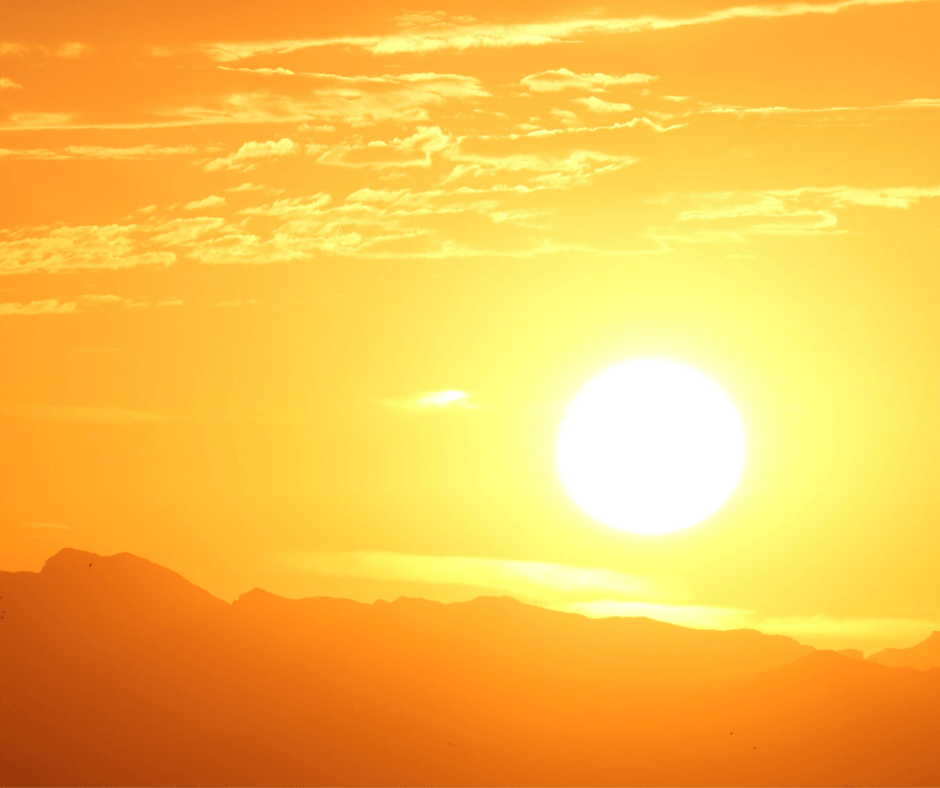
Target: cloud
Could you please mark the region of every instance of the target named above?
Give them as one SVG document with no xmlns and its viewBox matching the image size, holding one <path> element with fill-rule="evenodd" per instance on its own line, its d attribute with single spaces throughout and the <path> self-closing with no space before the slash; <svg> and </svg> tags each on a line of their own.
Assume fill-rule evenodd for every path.
<svg viewBox="0 0 940 788">
<path fill-rule="evenodd" d="M 26 528 L 39 531 L 52 531 L 71 530 L 70 526 L 53 522 L 20 521 L 20 526 Z"/>
<path fill-rule="evenodd" d="M 413 193 L 408 189 L 393 190 L 385 189 L 374 189 L 368 187 L 358 190 L 348 195 L 346 199 L 346 203 L 360 203 L 390 205 L 410 196 Z"/>
<path fill-rule="evenodd" d="M 624 103 L 614 103 L 605 101 L 594 96 L 584 98 L 579 98 L 573 99 L 574 102 L 582 104 L 588 109 L 594 112 L 602 113 L 621 112 L 627 112 L 633 109 L 631 105 Z"/>
<path fill-rule="evenodd" d="M 549 112 L 563 119 L 564 127 L 560 128 L 526 128 L 523 133 L 512 135 L 508 138 L 535 138 L 577 134 L 584 134 L 623 129 L 642 127 L 656 132 L 663 133 L 683 128 L 688 124 L 682 123 L 663 125 L 647 117 L 635 117 L 629 121 L 615 122 L 610 122 L 603 125 L 585 125 L 575 113 L 565 110 L 553 109 Z"/>
<path fill-rule="evenodd" d="M 688 593 L 674 582 L 594 567 L 582 567 L 563 564 L 475 557 L 435 556 L 366 551 L 333 553 L 284 553 L 279 556 L 282 565 L 324 576 L 432 585 L 463 586 L 480 593 L 508 594 L 549 608 L 596 618 L 619 617 L 643 617 L 692 628 L 726 630 L 753 629 L 770 634 L 784 635 L 824 648 L 887 642 L 906 646 L 921 639 L 940 626 L 939 622 L 898 618 L 876 618 L 817 616 L 765 616 L 753 610 L 731 607 L 688 604 L 673 600 Z"/>
<path fill-rule="evenodd" d="M 843 232 L 839 227 L 839 211 L 859 207 L 905 210 L 922 201 L 940 197 L 940 186 L 868 188 L 844 186 L 808 187 L 739 192 L 719 192 L 694 194 L 685 197 L 692 205 L 678 213 L 677 222 L 696 228 L 691 230 L 652 231 L 658 238 L 685 242 L 739 242 L 753 237 L 780 235 L 801 236 Z"/>
<path fill-rule="evenodd" d="M 185 204 L 184 209 L 189 211 L 200 210 L 206 208 L 210 208 L 226 204 L 226 198 L 221 196 L 211 195 L 200 200 L 192 201 Z"/>
<path fill-rule="evenodd" d="M 454 17 L 442 14 L 405 15 L 397 18 L 397 31 L 385 35 L 320 38 L 250 42 L 221 42 L 205 45 L 201 48 L 208 56 L 220 62 L 231 62 L 262 55 L 285 54 L 305 49 L 327 47 L 357 48 L 378 56 L 411 53 L 417 54 L 444 51 L 463 51 L 480 48 L 507 48 L 550 45 L 583 40 L 590 36 L 625 34 L 713 24 L 734 20 L 746 19 L 756 21 L 810 15 L 832 15 L 856 8 L 932 1 L 928 0 L 842 0 L 830 3 L 793 2 L 774 5 L 755 5 L 733 6 L 688 16 L 669 17 L 653 15 L 629 17 L 584 17 L 548 22 L 531 22 L 508 24 L 480 22 L 470 17 Z"/>
<path fill-rule="evenodd" d="M 631 84 L 646 84 L 657 79 L 656 76 L 638 73 L 615 76 L 601 73 L 575 73 L 565 68 L 555 70 L 551 70 L 523 77 L 520 82 L 533 92 L 539 93 L 552 92 L 557 92 L 567 89 L 573 89 L 591 92 L 602 92 L 613 86 Z"/>
<path fill-rule="evenodd" d="M 29 404 L 5 410 L 6 415 L 30 420 L 79 422 L 109 425 L 123 425 L 150 424 L 164 421 L 165 417 L 157 414 L 129 409 L 106 407 L 58 406 L 42 404 Z"/>
<path fill-rule="evenodd" d="M 150 144 L 124 148 L 96 146 L 69 146 L 64 149 L 65 153 L 71 157 L 93 159 L 115 159 L 119 160 L 148 159 L 157 157 L 190 154 L 194 153 L 198 150 L 192 145 L 176 146 L 161 146 Z"/>
<path fill-rule="evenodd" d="M 24 159 L 48 159 L 53 160 L 58 159 L 63 160 L 72 158 L 64 153 L 59 151 L 48 149 L 10 149 L 0 148 L 0 160 L 5 159 L 19 158 Z"/>
<path fill-rule="evenodd" d="M 940 197 L 940 185 L 925 187 L 893 187 L 874 189 L 842 186 L 827 188 L 798 190 L 809 195 L 815 193 L 824 199 L 829 199 L 834 206 L 857 206 L 878 207 L 894 209 L 906 209 L 923 200 Z"/>
<path fill-rule="evenodd" d="M 568 127 L 575 126 L 575 127 L 583 125 L 578 115 L 574 111 L 557 108 L 553 108 L 548 112 L 552 115 L 560 119 L 563 124 Z"/>
<path fill-rule="evenodd" d="M 246 142 L 235 152 L 224 158 L 217 158 L 207 163 L 204 167 L 205 171 L 209 172 L 221 170 L 236 170 L 247 171 L 256 167 L 260 161 L 274 159 L 295 154 L 299 148 L 298 144 L 286 137 L 285 137 L 277 141 L 258 142 L 254 141 Z"/>
<path fill-rule="evenodd" d="M 115 295 L 105 294 L 88 294 L 79 296 L 74 301 L 60 301 L 56 299 L 49 299 L 24 303 L 12 302 L 0 303 L 0 317 L 9 316 L 59 315 L 76 313 L 92 307 L 109 306 L 118 306 L 132 308 L 170 306 L 180 305 L 184 301 L 177 299 L 167 299 L 154 303 L 146 302 Z"/>
<path fill-rule="evenodd" d="M 286 198 L 242 209 L 239 213 L 248 218 L 237 225 L 223 223 L 217 226 L 206 226 L 205 231 L 209 238 L 179 239 L 191 258 L 204 264 L 262 264 L 310 259 L 317 254 L 353 254 L 369 243 L 358 228 L 382 226 L 386 235 L 389 229 L 384 219 L 354 215 L 331 205 L 330 194 L 318 193 L 308 197 Z"/>
<path fill-rule="evenodd" d="M 413 411 L 422 411 L 429 412 L 458 409 L 472 409 L 476 407 L 470 400 L 470 396 L 467 392 L 452 389 L 424 393 L 413 398 L 401 400 L 388 400 L 384 402 L 387 406 L 398 409 Z"/>
<path fill-rule="evenodd" d="M 335 255 L 383 258 L 423 256 L 446 257 L 497 253 L 495 249 L 459 247 L 442 228 L 441 216 L 461 214 L 467 218 L 482 217 L 493 225 L 523 227 L 537 213 L 502 205 L 503 197 L 515 198 L 526 193 L 491 185 L 478 189 L 462 185 L 456 188 L 421 191 L 364 188 L 353 192 L 342 202 L 335 204 L 329 194 L 318 193 L 305 197 L 282 198 L 265 204 L 249 206 L 237 212 L 243 219 L 235 224 L 214 216 L 190 220 L 174 219 L 166 222 L 167 230 L 152 241 L 178 246 L 177 251 L 198 262 L 210 264 L 258 264 L 309 260 L 318 255 Z M 480 238 L 493 242 L 491 233 Z"/>
<path fill-rule="evenodd" d="M 284 198 L 271 203 L 242 209 L 239 213 L 250 216 L 259 216 L 296 219 L 322 215 L 323 211 L 331 202 L 332 198 L 327 193 L 317 193 L 311 196 L 292 198 Z"/>
<path fill-rule="evenodd" d="M 602 173 L 620 170 L 636 161 L 635 157 L 588 150 L 572 150 L 566 153 L 514 153 L 499 155 L 456 151 L 448 153 L 448 158 L 457 163 L 447 178 L 448 183 L 467 177 L 477 178 L 509 173 L 523 174 L 528 183 L 548 188 L 566 188 L 573 185 L 586 184 Z"/>
<path fill-rule="evenodd" d="M 0 77 L 0 90 L 19 90 L 23 87 L 12 80 L 6 77 Z"/>
<path fill-rule="evenodd" d="M 229 224 L 222 217 L 194 217 L 190 218 L 178 218 L 150 224 L 147 229 L 151 234 L 148 240 L 152 243 L 170 246 L 185 245 L 202 238 L 226 233 L 229 229 Z"/>
<path fill-rule="evenodd" d="M 0 42 L 0 56 L 13 55 L 20 55 L 28 51 L 28 47 L 21 44 L 9 42 Z"/>
<path fill-rule="evenodd" d="M 804 638 L 811 639 L 818 636 L 835 637 L 850 639 L 875 639 L 906 640 L 916 642 L 940 628 L 940 622 L 899 618 L 841 618 L 822 615 L 806 616 L 771 617 L 762 619 L 758 625 L 761 631 L 776 634 L 783 634 L 799 639 Z"/>
<path fill-rule="evenodd" d="M 922 640 L 932 632 L 940 628 L 940 622 L 900 618 L 835 617 L 826 615 L 770 617 L 761 615 L 753 610 L 725 607 L 626 601 L 615 598 L 547 605 L 555 609 L 579 613 L 595 618 L 616 617 L 644 617 L 692 628 L 725 630 L 738 629 L 754 629 L 766 634 L 783 635 L 820 648 L 839 648 L 850 644 L 859 646 L 878 642 L 908 645 Z"/>
<path fill-rule="evenodd" d="M 98 146 L 69 146 L 59 149 L 36 148 L 32 149 L 0 149 L 0 158 L 51 159 L 58 160 L 81 159 L 103 159 L 124 160 L 149 159 L 166 156 L 196 153 L 195 146 L 182 146 L 170 147 L 147 144 L 140 146 L 121 148 Z"/>
<path fill-rule="evenodd" d="M 23 130 L 32 130 L 55 129 L 76 128 L 74 115 L 67 113 L 35 112 L 16 112 L 8 115 L 5 120 L 0 121 L 0 128 Z"/>
<path fill-rule="evenodd" d="M 911 99 L 898 102 L 898 106 L 921 107 L 929 107 L 933 108 L 940 107 L 940 99 L 936 98 L 920 98 L 916 99 Z"/>
<path fill-rule="evenodd" d="M 150 250 L 141 237 L 142 228 L 136 224 L 119 224 L 74 226 L 62 225 L 34 228 L 35 236 L 22 231 L 0 230 L 0 275 L 6 274 L 125 268 L 141 265 L 169 265 L 177 259 L 173 252 Z"/>
<path fill-rule="evenodd" d="M 527 598 L 542 599 L 576 598 L 601 592 L 655 597 L 659 593 L 646 578 L 601 568 L 588 568 L 552 563 L 472 557 L 411 555 L 391 552 L 353 552 L 349 553 L 290 553 L 280 556 L 285 565 L 326 576 L 359 578 L 387 581 L 400 581 L 441 585 L 456 585 L 494 592 L 514 594 Z"/>
<path fill-rule="evenodd" d="M 416 123 L 429 121 L 429 109 L 450 102 L 468 102 L 489 96 L 476 78 L 457 74 L 414 73 L 412 74 L 348 77 L 326 74 L 304 75 L 314 84 L 291 87 L 289 91 L 277 93 L 268 88 L 228 94 L 213 103 L 166 110 L 167 124 L 276 123 L 298 123 L 316 126 L 326 123 L 341 123 L 356 126 L 366 126 L 385 121 Z"/>
<path fill-rule="evenodd" d="M 432 162 L 432 155 L 446 150 L 455 144 L 455 140 L 436 126 L 430 127 L 418 126 L 414 134 L 405 138 L 395 138 L 389 141 L 379 140 L 364 142 L 341 143 L 318 156 L 317 161 L 321 165 L 379 169 L 418 167 L 429 167 Z"/>
<path fill-rule="evenodd" d="M 754 611 L 732 608 L 697 605 L 668 604 L 607 599 L 601 599 L 584 602 L 575 602 L 552 606 L 556 609 L 578 613 L 594 618 L 621 617 L 643 617 L 691 628 L 727 630 L 753 627 L 754 619 Z"/>
<path fill-rule="evenodd" d="M 687 115 L 699 114 L 734 115 L 740 117 L 746 117 L 751 115 L 763 117 L 797 115 L 801 116 L 810 115 L 852 114 L 885 111 L 924 109 L 940 109 L 940 99 L 922 98 L 905 100 L 888 104 L 859 106 L 793 107 L 777 105 L 773 106 L 747 107 L 736 105 L 704 104 L 697 109 L 688 111 Z M 674 97 L 663 97 L 673 101 Z"/>
<path fill-rule="evenodd" d="M 430 109 L 449 103 L 472 102 L 490 95 L 476 78 L 457 74 L 415 73 L 394 75 L 348 77 L 326 74 L 297 74 L 306 81 L 302 84 L 276 86 L 285 89 L 279 93 L 266 84 L 254 89 L 224 93 L 202 103 L 156 109 L 132 120 L 105 120 L 68 113 L 12 112 L 0 121 L 0 128 L 23 130 L 59 129 L 149 129 L 204 125 L 239 124 L 298 124 L 301 131 L 331 132 L 340 124 L 367 126 L 382 122 L 418 123 L 430 121 Z M 229 157 L 209 162 L 213 169 L 228 169 Z"/>
<path fill-rule="evenodd" d="M 56 298 L 25 303 L 0 303 L 0 316 L 24 315 L 40 315 L 63 314 L 74 312 L 79 304 L 72 302 L 59 302 Z"/>
<path fill-rule="evenodd" d="M 229 188 L 225 191 L 236 193 L 242 192 L 263 191 L 266 187 L 262 185 L 251 183 L 253 182 L 246 182 L 237 186 Z"/>
<path fill-rule="evenodd" d="M 67 59 L 73 59 L 81 57 L 91 53 L 95 49 L 92 45 L 79 42 L 66 42 L 57 48 L 54 52 L 56 57 Z"/>
</svg>

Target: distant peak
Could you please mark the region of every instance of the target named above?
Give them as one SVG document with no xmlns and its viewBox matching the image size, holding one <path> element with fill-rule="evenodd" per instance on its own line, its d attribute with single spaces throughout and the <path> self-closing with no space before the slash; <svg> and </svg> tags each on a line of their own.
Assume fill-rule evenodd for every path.
<svg viewBox="0 0 940 788">
<path fill-rule="evenodd" d="M 87 551 L 67 547 L 62 549 L 47 559 L 43 565 L 42 572 L 54 571 L 64 567 L 76 566 L 78 565 L 92 563 L 97 560 L 101 561 L 104 557 L 98 554 Z"/>
<path fill-rule="evenodd" d="M 227 604 L 172 570 L 154 562 L 127 552 L 106 556 L 91 552 L 72 548 L 64 548 L 47 560 L 39 574 L 47 581 L 60 588 L 99 588 L 104 593 L 153 599 L 175 597 L 181 599 L 198 600 L 200 604 L 215 606 Z"/>
<path fill-rule="evenodd" d="M 157 568 L 166 572 L 173 572 L 149 560 L 127 552 L 106 556 L 92 552 L 71 548 L 64 548 L 46 560 L 41 572 L 54 572 L 60 570 L 93 566 L 97 563 L 103 566 L 108 565 L 112 566 L 116 565 Z"/>
</svg>

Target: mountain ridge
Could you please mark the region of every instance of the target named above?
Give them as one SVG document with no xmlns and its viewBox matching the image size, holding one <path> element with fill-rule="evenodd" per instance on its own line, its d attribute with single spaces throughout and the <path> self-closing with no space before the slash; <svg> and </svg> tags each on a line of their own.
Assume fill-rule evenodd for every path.
<svg viewBox="0 0 940 788">
<path fill-rule="evenodd" d="M 699 631 L 648 619 L 596 619 L 530 606 L 508 597 L 486 597 L 450 604 L 406 597 L 369 604 L 329 597 L 290 599 L 253 588 L 229 604 L 155 563 L 127 554 L 105 557 L 81 551 L 62 551 L 37 573 L 0 573 L 0 591 L 7 614 L 0 624 L 0 742 L 0 785 L 792 785 L 825 784 L 930 785 L 940 783 L 940 762 L 933 743 L 940 738 L 940 672 L 890 667 L 749 630 Z"/>
<path fill-rule="evenodd" d="M 895 667 L 909 667 L 922 670 L 940 668 L 940 631 L 934 631 L 927 639 L 906 649 L 886 648 L 869 656 L 868 660 L 875 663 Z"/>
</svg>

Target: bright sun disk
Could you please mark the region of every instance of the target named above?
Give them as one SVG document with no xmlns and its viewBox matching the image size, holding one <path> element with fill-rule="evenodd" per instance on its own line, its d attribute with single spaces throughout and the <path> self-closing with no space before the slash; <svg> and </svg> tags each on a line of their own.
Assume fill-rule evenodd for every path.
<svg viewBox="0 0 940 788">
<path fill-rule="evenodd" d="M 597 375 L 580 391 L 568 409 L 561 426 L 557 447 L 557 463 L 564 486 L 580 507 L 597 520 L 618 529 L 643 534 L 661 534 L 692 526 L 716 512 L 734 490 L 742 473 L 746 450 L 743 424 L 732 400 L 714 381 L 695 369 L 665 359 L 643 358 L 622 363 Z"/>
</svg>

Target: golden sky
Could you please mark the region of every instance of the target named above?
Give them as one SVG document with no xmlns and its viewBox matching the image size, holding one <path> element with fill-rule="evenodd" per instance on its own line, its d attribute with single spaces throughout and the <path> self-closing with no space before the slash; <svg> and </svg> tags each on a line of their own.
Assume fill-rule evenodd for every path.
<svg viewBox="0 0 940 788">
<path fill-rule="evenodd" d="M 741 5 L 725 0 L 642 3 L 388 3 L 54 2 L 0 9 L 0 567 L 33 570 L 61 546 L 144 555 L 228 600 L 256 585 L 287 596 L 340 595 L 365 600 L 411 595 L 453 601 L 492 592 L 591 615 L 630 614 L 707 627 L 752 626 L 822 646 L 873 648 L 911 644 L 940 626 L 940 73 L 936 61 L 940 4 L 926 0 L 879 0 Z M 747 430 L 748 456 L 741 484 L 720 512 L 696 527 L 655 538 L 618 532 L 590 519 L 566 496 L 555 467 L 555 439 L 566 406 L 589 378 L 619 361 L 661 355 L 703 370 L 735 400 Z"/>
</svg>

